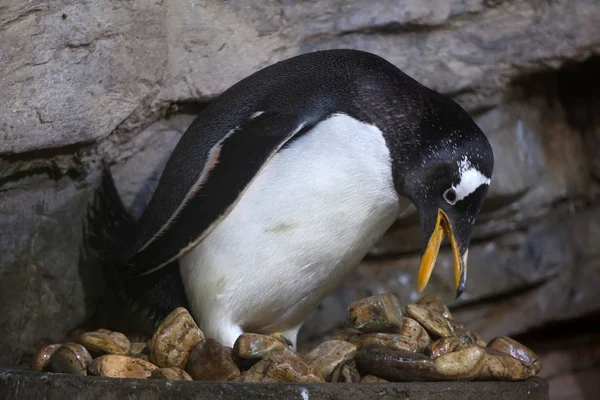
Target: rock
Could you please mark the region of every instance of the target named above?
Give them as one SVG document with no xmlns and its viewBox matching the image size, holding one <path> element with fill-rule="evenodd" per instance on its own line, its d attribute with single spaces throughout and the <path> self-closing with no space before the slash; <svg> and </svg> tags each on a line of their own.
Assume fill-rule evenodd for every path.
<svg viewBox="0 0 600 400">
<path fill-rule="evenodd" d="M 453 334 L 453 330 L 448 320 L 438 313 L 426 307 L 415 304 L 407 304 L 406 309 L 407 313 L 426 329 L 428 333 L 434 336 L 439 337 L 451 336 Z"/>
<path fill-rule="evenodd" d="M 275 338 L 281 342 L 285 345 L 291 347 L 293 346 L 292 342 L 287 338 L 285 337 L 280 333 L 275 333 L 270 335 L 268 335 Z"/>
<path fill-rule="evenodd" d="M 128 340 L 133 344 L 134 342 L 138 343 L 145 342 L 143 343 L 150 341 L 151 339 L 151 337 L 137 333 L 135 333 L 127 336 Z"/>
<path fill-rule="evenodd" d="M 417 351 L 417 343 L 411 340 L 411 339 L 399 334 L 376 333 L 365 334 L 350 332 L 334 334 L 334 339 L 348 342 L 353 344 L 358 348 L 370 345 L 382 345 L 393 348 L 401 349 L 409 351 Z"/>
<path fill-rule="evenodd" d="M 251 333 L 244 333 L 238 337 L 238 338 L 234 344 L 233 353 L 235 357 L 244 360 L 249 360 L 253 363 L 270 355 L 280 353 L 289 356 L 294 355 L 287 344 L 271 336 Z"/>
<path fill-rule="evenodd" d="M 451 314 L 449 309 L 447 306 L 438 295 L 430 294 L 422 297 L 417 303 L 417 304 L 428 308 L 435 312 L 439 313 L 446 318 L 451 319 Z"/>
<path fill-rule="evenodd" d="M 143 342 L 131 342 L 130 347 L 130 355 L 133 357 L 138 357 L 138 358 L 143 355 L 148 355 L 149 349 L 147 343 Z"/>
<path fill-rule="evenodd" d="M 448 321 L 450 325 L 452 331 L 452 335 L 460 339 L 461 344 L 470 345 L 476 344 L 478 341 L 483 342 L 475 334 L 466 329 L 464 325 L 457 322 L 449 319 Z"/>
<path fill-rule="evenodd" d="M 324 382 L 323 378 L 317 374 L 314 368 L 310 366 L 299 357 L 278 353 L 280 354 L 271 354 L 269 358 L 265 359 L 266 367 L 264 374 L 266 378 L 270 378 L 278 382 L 302 382 L 306 383 L 313 382 Z"/>
<path fill-rule="evenodd" d="M 393 294 L 385 293 L 359 300 L 352 303 L 348 306 L 348 312 L 346 322 L 346 327 L 356 329 L 362 332 L 393 332 L 402 328 L 402 317 L 401 306 L 397 298 Z"/>
<path fill-rule="evenodd" d="M 358 349 L 355 358 L 359 372 L 364 375 L 370 374 L 378 376 L 393 382 L 408 381 L 428 381 L 435 380 L 437 376 L 436 368 L 434 362 L 428 357 L 422 354 L 405 350 L 393 349 L 379 345 L 370 345 Z"/>
<path fill-rule="evenodd" d="M 92 358 L 88 351 L 81 345 L 74 343 L 64 343 L 59 348 L 54 351 L 49 360 L 50 367 L 53 372 L 80 375 L 87 375 L 87 371 L 88 365 L 92 362 Z"/>
<path fill-rule="evenodd" d="M 101 355 L 108 354 L 113 354 L 128 355 L 130 352 L 130 343 L 128 339 L 124 334 L 117 332 L 112 332 L 106 333 L 106 329 L 101 332 L 100 331 L 83 333 L 80 337 L 81 344 L 89 350 L 93 354 Z"/>
<path fill-rule="evenodd" d="M 488 344 L 488 348 L 508 355 L 520 361 L 527 367 L 532 367 L 536 374 L 540 372 L 542 367 L 541 360 L 534 352 L 527 347 L 513 339 L 506 336 L 503 336 L 492 339 Z"/>
<path fill-rule="evenodd" d="M 249 368 L 248 370 L 244 372 L 234 380 L 242 382 L 262 382 L 265 378 L 265 374 L 267 367 L 267 362 L 264 360 L 260 360 Z"/>
<path fill-rule="evenodd" d="M 458 351 L 445 354 L 435 359 L 435 369 L 439 376 L 446 379 L 472 379 L 478 376 L 484 364 L 485 354 L 485 350 L 478 346 L 471 346 Z"/>
<path fill-rule="evenodd" d="M 50 358 L 55 351 L 63 345 L 61 344 L 48 344 L 43 346 L 38 350 L 33 359 L 31 365 L 32 369 L 38 371 L 42 372 L 47 372 L 48 370 Z"/>
<path fill-rule="evenodd" d="M 326 380 L 328 380 L 336 367 L 346 360 L 353 358 L 356 352 L 356 346 L 346 341 L 331 340 L 322 343 L 315 348 L 303 357 L 303 358 L 309 365 L 313 367 L 318 374 Z"/>
<path fill-rule="evenodd" d="M 398 331 L 399 335 L 403 336 L 409 339 L 409 341 L 415 342 L 417 345 L 417 351 L 422 352 L 429 345 L 431 340 L 427 332 L 422 325 L 415 320 L 407 317 L 402 317 L 403 324 L 402 328 Z"/>
<path fill-rule="evenodd" d="M 361 378 L 357 368 L 356 363 L 354 359 L 348 359 L 339 364 L 335 369 L 332 374 L 330 378 L 330 382 L 339 383 L 339 382 L 352 383 L 359 382 Z"/>
<path fill-rule="evenodd" d="M 233 360 L 232 355 L 232 349 L 224 346 L 214 339 L 206 338 L 196 344 L 191 351 L 185 369 L 194 380 L 209 381 L 227 381 L 234 380 L 240 376 L 240 370 Z"/>
<path fill-rule="evenodd" d="M 158 368 L 157 366 L 147 361 L 137 358 L 121 355 L 108 354 L 94 359 L 89 366 L 89 372 L 94 375 L 117 378 L 136 378 L 145 379 L 151 376 L 152 372 Z"/>
<path fill-rule="evenodd" d="M 66 341 L 81 344 L 81 335 L 85 334 L 86 332 L 87 331 L 81 328 L 77 328 L 72 330 L 67 333 Z"/>
<path fill-rule="evenodd" d="M 430 354 L 431 358 L 435 359 L 443 355 L 451 352 L 455 350 L 459 345 L 460 341 L 457 337 L 453 336 L 448 336 L 439 339 L 431 343 L 428 349 L 428 353 Z"/>
<path fill-rule="evenodd" d="M 528 379 L 536 374 L 532 365 L 526 366 L 517 359 L 506 354 L 495 351 L 491 349 L 486 349 L 483 366 L 478 374 L 478 379 L 487 379 L 506 380 L 511 381 Z"/>
<path fill-rule="evenodd" d="M 204 335 L 198 327 L 192 317 L 186 309 L 180 307 L 176 309 L 165 318 L 152 338 L 150 346 L 150 351 L 153 357 L 159 367 L 177 367 L 181 368 L 185 367 L 190 351 L 198 342 L 204 339 Z"/>
<path fill-rule="evenodd" d="M 385 379 L 381 378 L 374 375 L 365 375 L 360 381 L 360 383 L 378 383 L 389 382 Z"/>
<path fill-rule="evenodd" d="M 192 380 L 191 376 L 187 372 L 180 368 L 174 367 L 169 367 L 165 368 L 158 368 L 153 370 L 148 378 L 154 379 L 177 380 Z"/>
<path fill-rule="evenodd" d="M 417 343 L 412 341 L 404 336 L 399 334 L 379 333 L 374 333 L 370 334 L 366 334 L 360 335 L 358 337 L 357 347 L 361 347 L 371 345 L 382 345 L 386 346 L 390 348 L 398 349 L 410 351 L 417 351 Z"/>
</svg>

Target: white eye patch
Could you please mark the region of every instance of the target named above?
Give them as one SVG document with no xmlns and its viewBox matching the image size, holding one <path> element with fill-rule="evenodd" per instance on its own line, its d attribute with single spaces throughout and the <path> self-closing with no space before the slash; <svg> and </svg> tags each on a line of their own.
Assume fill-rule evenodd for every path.
<svg viewBox="0 0 600 400">
<path fill-rule="evenodd" d="M 456 198 L 453 204 L 465 198 L 477 190 L 482 185 L 490 185 L 491 180 L 474 167 L 472 165 L 466 157 L 458 163 L 459 167 L 459 173 L 460 181 L 455 187 L 453 184 L 452 188 L 456 194 Z"/>
</svg>

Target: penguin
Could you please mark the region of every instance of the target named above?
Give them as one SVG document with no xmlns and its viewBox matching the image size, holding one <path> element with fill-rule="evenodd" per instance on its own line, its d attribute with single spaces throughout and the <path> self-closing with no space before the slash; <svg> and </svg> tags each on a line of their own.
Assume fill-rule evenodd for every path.
<svg viewBox="0 0 600 400">
<path fill-rule="evenodd" d="M 401 214 L 417 213 L 423 233 L 423 250 L 417 281 L 419 293 L 426 287 L 443 240 L 448 237 L 453 255 L 456 297 L 464 291 L 467 275 L 467 257 L 473 226 L 483 204 L 492 176 L 495 159 L 488 139 L 464 109 L 450 99 L 414 80 L 382 57 L 364 51 L 340 49 L 307 53 L 273 64 L 236 83 L 201 111 L 173 150 L 147 206 L 137 220 L 127 214 L 107 169 L 90 208 L 86 226 L 87 242 L 111 272 L 109 280 L 136 319 L 152 327 L 176 306 L 187 307 L 205 335 L 231 347 L 242 332 L 279 333 L 295 346 L 299 328 L 324 297 L 337 288 Z"/>
</svg>

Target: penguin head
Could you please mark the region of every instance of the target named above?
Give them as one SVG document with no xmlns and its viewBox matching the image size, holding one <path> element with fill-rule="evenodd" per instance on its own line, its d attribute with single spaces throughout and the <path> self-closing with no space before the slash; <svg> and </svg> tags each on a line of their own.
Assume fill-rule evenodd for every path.
<svg viewBox="0 0 600 400">
<path fill-rule="evenodd" d="M 453 251 L 456 293 L 457 298 L 464 290 L 466 281 L 468 249 L 475 220 L 481 209 L 491 181 L 494 163 L 494 158 L 491 146 L 487 138 L 467 113 L 455 103 L 449 100 L 443 100 L 443 107 L 432 107 L 415 128 L 410 146 L 409 157 L 405 157 L 396 184 L 399 193 L 409 197 L 417 209 L 424 237 L 424 250 L 419 271 L 418 282 L 419 293 L 425 288 L 434 266 L 443 238 L 449 239 Z"/>
</svg>

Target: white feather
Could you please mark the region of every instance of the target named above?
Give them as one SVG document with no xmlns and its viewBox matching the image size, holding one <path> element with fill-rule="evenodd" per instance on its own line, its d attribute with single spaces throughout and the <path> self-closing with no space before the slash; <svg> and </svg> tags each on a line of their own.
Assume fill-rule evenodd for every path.
<svg viewBox="0 0 600 400">
<path fill-rule="evenodd" d="M 475 191 L 482 185 L 489 185 L 491 181 L 489 177 L 487 177 L 474 167 L 471 164 L 466 156 L 459 163 L 459 174 L 460 180 L 457 186 L 453 186 L 456 193 L 456 201 L 459 201 L 465 198 Z"/>
<path fill-rule="evenodd" d="M 363 123 L 343 114 L 337 114 L 322 122 L 276 155 L 255 179 L 231 213 L 199 244 L 180 259 L 180 269 L 192 311 L 206 335 L 231 346 L 241 331 L 262 332 L 288 332 L 292 341 L 303 321 L 325 296 L 339 285 L 395 220 L 399 212 L 410 204 L 405 199 L 401 206 L 392 181 L 390 155 L 381 132 L 374 126 Z"/>
</svg>

